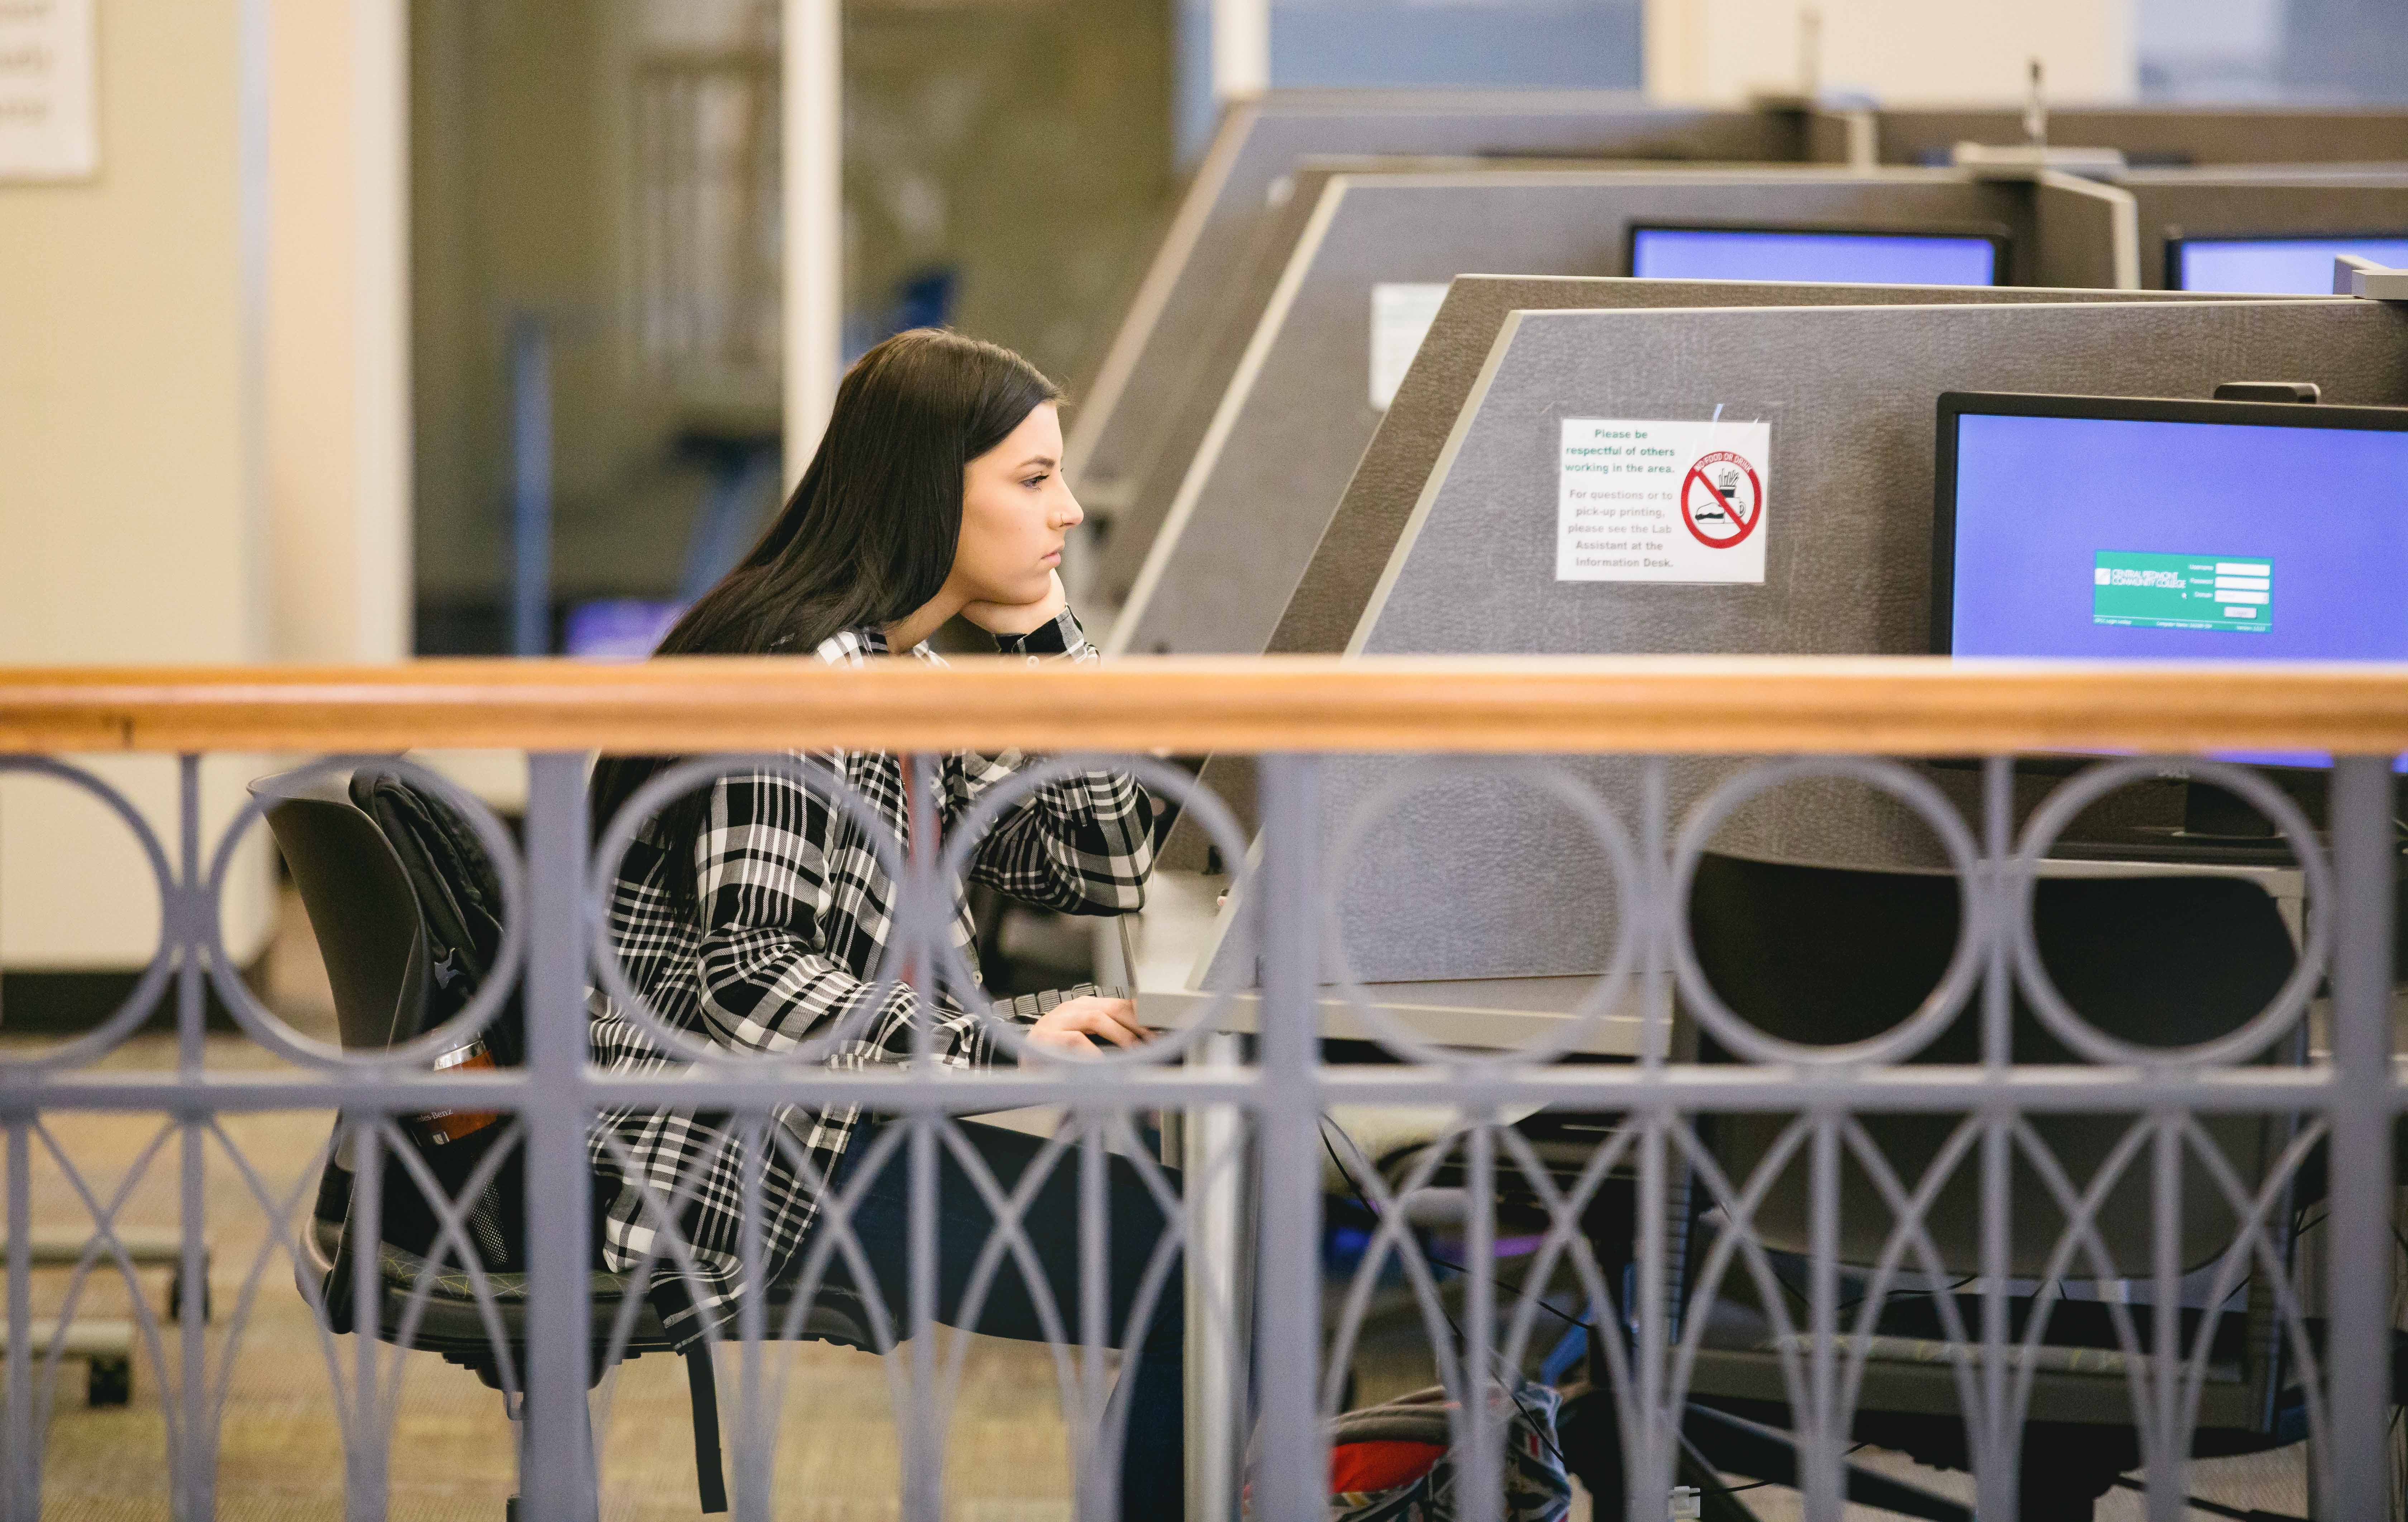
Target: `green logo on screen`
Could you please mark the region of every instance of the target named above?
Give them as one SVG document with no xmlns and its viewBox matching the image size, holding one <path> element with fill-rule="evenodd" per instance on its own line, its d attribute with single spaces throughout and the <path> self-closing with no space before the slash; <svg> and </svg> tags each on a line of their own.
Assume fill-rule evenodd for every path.
<svg viewBox="0 0 2408 1522">
<path fill-rule="evenodd" d="M 2272 563 L 2248 557 L 2101 551 L 2095 555 L 2093 612 L 2095 625 L 2261 633 L 2271 630 Z"/>
</svg>

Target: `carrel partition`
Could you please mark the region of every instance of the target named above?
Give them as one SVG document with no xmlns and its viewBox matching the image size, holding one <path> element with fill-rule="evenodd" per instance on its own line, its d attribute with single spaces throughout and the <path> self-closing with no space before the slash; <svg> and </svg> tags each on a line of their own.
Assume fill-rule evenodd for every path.
<svg viewBox="0 0 2408 1522">
<path fill-rule="evenodd" d="M 2171 238 L 2186 236 L 2301 236 L 2408 233 L 2408 163 L 2387 169 L 2316 169 L 2310 167 L 2134 171 L 2117 181 L 2134 199 L 2139 236 L 2141 283 L 2150 290 L 2169 287 L 2168 247 Z"/>
<path fill-rule="evenodd" d="M 1629 231 L 1634 223 L 1745 223 L 1870 229 L 1995 231 L 2011 239 L 2005 280 L 2014 286 L 2114 287 L 2138 284 L 2131 202 L 2123 191 L 2068 177 L 1983 180 L 1950 170 L 1695 169 L 1330 177 L 1223 394 L 1191 400 L 1197 444 L 1188 457 L 1160 461 L 1112 528 L 1100 572 L 1107 603 L 1125 588 L 1111 647 L 1131 653 L 1254 653 L 1263 650 L 1277 614 L 1382 420 L 1366 385 L 1374 290 L 1386 283 L 1444 283 L 1464 271 L 1614 277 L 1627 270 Z M 1667 304 L 1639 287 L 1627 298 L 1635 304 Z M 1710 293 L 1683 302 L 1720 304 Z"/>
<path fill-rule="evenodd" d="M 2223 380 L 2275 378 L 2315 380 L 2333 403 L 2408 405 L 2408 310 L 2349 298 L 2276 301 L 2157 301 L 1520 312 L 1508 316 L 1347 643 L 1351 653 L 1919 653 L 1927 645 L 1935 397 L 1952 389 L 2205 396 Z M 1583 870 L 1582 826 L 1543 793 L 1482 777 L 1440 781 L 1388 807 L 1384 824 L 1330 884 L 1354 973 L 1368 981 L 1569 975 L 1598 971 L 1614 909 L 1604 873 Z M 1562 582 L 1555 579 L 1560 428 L 1564 418 L 1703 420 L 1719 408 L 1732 421 L 1770 424 L 1761 584 Z M 1799 784 L 1743 812 L 1716 839 L 1716 849 L 1769 859 L 1912 871 L 1939 864 L 1928 829 L 1885 798 L 1837 783 Z M 1398 780 L 1405 762 L 1365 758 L 1334 768 L 1326 783 L 1333 844 L 1353 810 Z M 1638 764 L 1605 756 L 1573 768 L 1606 801 L 1630 807 L 1641 781 Z M 1668 775 L 1676 816 L 1740 760 L 1676 759 Z M 1211 979 L 1243 981 L 1251 970 L 1224 962 Z"/>
<path fill-rule="evenodd" d="M 1097 374 L 1082 385 L 1067 447 L 1070 481 L 1103 511 L 1110 511 L 1150 439 L 1147 430 L 1211 333 L 1218 304 L 1259 233 L 1294 194 L 1289 179 L 1308 157 L 1357 154 L 1796 163 L 1809 155 L 1812 141 L 1838 139 L 1810 131 L 1813 112 L 1742 111 L 1653 107 L 1634 93 L 1612 92 L 1341 90 L 1277 92 L 1230 107 L 1136 293 Z"/>
</svg>

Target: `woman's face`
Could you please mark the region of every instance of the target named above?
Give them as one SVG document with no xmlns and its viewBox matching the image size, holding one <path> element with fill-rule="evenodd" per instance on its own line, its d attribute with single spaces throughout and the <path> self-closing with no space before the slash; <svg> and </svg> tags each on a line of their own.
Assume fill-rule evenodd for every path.
<svg viewBox="0 0 2408 1522">
<path fill-rule="evenodd" d="M 1082 511 L 1061 477 L 1062 438 L 1057 408 L 1047 404 L 1037 407 L 1003 442 L 966 466 L 962 524 L 951 582 L 969 601 L 1013 605 L 1033 603 L 1048 596 L 1068 529 L 1082 521 Z"/>
</svg>

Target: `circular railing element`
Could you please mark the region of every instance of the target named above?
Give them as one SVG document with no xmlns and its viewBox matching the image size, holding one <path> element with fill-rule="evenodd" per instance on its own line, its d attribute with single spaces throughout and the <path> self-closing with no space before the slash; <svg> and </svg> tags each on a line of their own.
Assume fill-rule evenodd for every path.
<svg viewBox="0 0 2408 1522">
<path fill-rule="evenodd" d="M 1246 836 L 1225 803 L 1184 770 L 1150 757 L 1058 756 L 1028 767 L 982 794 L 949 832 L 934 887 L 935 900 L 920 905 L 913 923 L 945 978 L 978 996 L 981 1015 L 998 1041 L 1017 1055 L 1089 1068 L 1168 1063 L 1182 1055 L 1201 1036 L 1215 1027 L 1235 996 L 1226 991 L 1206 995 L 1192 1016 L 1142 1046 L 1100 1048 L 1089 1055 L 1030 1047 L 1019 1025 L 985 1012 L 986 993 L 977 974 L 944 930 L 953 913 L 952 889 L 963 877 L 984 837 L 1007 811 L 1059 780 L 1093 771 L 1127 771 L 1156 796 L 1172 798 L 1197 822 L 1225 862 L 1244 863 L 1248 854 Z M 1229 896 L 1240 914 L 1232 932 L 1244 937 L 1253 915 L 1246 908 L 1249 875 L 1241 869 Z"/>
<path fill-rule="evenodd" d="M 222 837 L 211 860 L 206 892 L 206 932 L 211 982 L 238 1025 L 263 1045 L 295 1061 L 313 1066 L 382 1071 L 422 1066 L 469 1042 L 489 1026 L 515 991 L 524 964 L 529 936 L 523 867 L 514 840 L 489 808 L 453 782 L 420 763 L 392 755 L 342 755 L 326 757 L 276 776 L 285 786 L 275 795 L 251 794 Z M 267 1008 L 236 974 L 223 940 L 222 896 L 235 854 L 242 839 L 275 802 L 295 796 L 292 787 L 322 777 L 366 768 L 396 776 L 430 793 L 468 825 L 492 863 L 502 892 L 502 936 L 494 965 L 469 1001 L 452 1018 L 405 1042 L 376 1052 L 357 1052 L 297 1032 Z"/>
<path fill-rule="evenodd" d="M 866 1000 L 824 1032 L 781 1052 L 742 1053 L 671 1025 L 630 982 L 610 934 L 609 904 L 621 865 L 642 826 L 673 800 L 728 776 L 763 772 L 788 777 L 819 795 L 832 812 L 851 815 L 889 880 L 899 884 L 909 882 L 900 843 L 862 794 L 821 761 L 793 754 L 697 757 L 668 768 L 645 783 L 608 823 L 595 847 L 585 903 L 588 934 L 595 981 L 635 1026 L 665 1054 L 690 1062 L 722 1065 L 757 1061 L 804 1066 L 824 1061 L 872 1018 L 885 998 Z M 901 987 L 901 981 L 885 975 L 902 957 L 910 939 L 907 934 L 887 948 L 872 984 Z"/>
<path fill-rule="evenodd" d="M 158 838 L 139 811 L 115 787 L 89 771 L 44 756 L 0 755 L 0 776 L 14 774 L 49 777 L 88 794 L 117 817 L 131 833 L 150 869 L 159 898 L 160 943 L 124 1000 L 98 1027 L 40 1052 L 0 1057 L 0 1072 L 23 1076 L 82 1065 L 108 1052 L 141 1025 L 155 1006 L 175 965 L 174 948 L 179 939 L 177 878 Z"/>
<path fill-rule="evenodd" d="M 2308 906 L 2306 938 L 2288 977 L 2264 1010 L 2226 1035 L 2183 1047 L 2154 1047 L 2126 1041 L 2100 1030 L 2072 1008 L 2058 990 L 2041 958 L 2032 922 L 2038 864 L 2082 809 L 2129 783 L 2162 776 L 2167 760 L 2141 757 L 2109 761 L 2087 768 L 2052 792 L 2029 819 L 2011 866 L 2015 880 L 2007 905 L 2017 984 L 2044 1026 L 2071 1050 L 2098 1063 L 2148 1067 L 2200 1067 L 2246 1061 L 2282 1036 L 2304 1014 L 2323 978 L 2330 951 L 2331 872 L 2311 823 L 2293 801 L 2253 770 L 2234 764 L 2200 759 L 2181 762 L 2190 776 L 2231 791 L 2262 811 L 2287 842 L 2304 875 Z"/>
<path fill-rule="evenodd" d="M 1352 813 L 1328 862 L 1330 891 L 1325 895 L 1322 937 L 1340 995 L 1381 1045 L 1409 1061 L 1469 1070 L 1496 1069 L 1551 1060 L 1578 1049 L 1626 997 L 1642 940 L 1639 927 L 1644 912 L 1645 884 L 1637 852 L 1622 820 L 1586 785 L 1558 764 L 1526 757 L 1480 763 L 1425 758 L 1372 792 Z M 1620 911 L 1605 969 L 1559 1029 L 1529 1045 L 1485 1055 L 1431 1041 L 1379 1007 L 1358 978 L 1346 950 L 1340 913 L 1345 875 L 1369 831 L 1407 797 L 1433 786 L 1469 779 L 1491 784 L 1499 775 L 1517 778 L 1564 804 L 1605 850 Z M 1296 842 L 1289 847 L 1310 849 L 1312 842 Z"/>
<path fill-rule="evenodd" d="M 1970 829 L 1949 801 L 1929 781 L 1899 763 L 1873 757 L 1798 757 L 1755 766 L 1723 782 L 1696 805 L 1675 841 L 1665 931 L 1678 985 L 1700 1023 L 1728 1050 L 1756 1063 L 1830 1067 L 1866 1066 L 1903 1061 L 1938 1037 L 1962 1010 L 1981 977 L 1983 940 L 1991 915 L 1982 885 L 1980 853 Z M 1724 1001 L 1702 969 L 1690 937 L 1686 909 L 1699 864 L 1715 833 L 1745 804 L 1782 785 L 1815 779 L 1855 780 L 1904 803 L 1931 828 L 1946 854 L 1959 885 L 1962 909 L 1957 943 L 1939 982 L 1910 1016 L 1885 1031 L 1854 1042 L 1817 1047 L 1771 1035 L 1746 1021 Z"/>
</svg>

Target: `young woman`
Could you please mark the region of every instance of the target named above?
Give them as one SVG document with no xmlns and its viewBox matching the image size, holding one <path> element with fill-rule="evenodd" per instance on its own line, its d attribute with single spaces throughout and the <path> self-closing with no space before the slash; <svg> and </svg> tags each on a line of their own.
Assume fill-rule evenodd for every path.
<svg viewBox="0 0 2408 1522">
<path fill-rule="evenodd" d="M 1082 513 L 1062 479 L 1057 389 L 1010 351 L 941 331 L 914 331 L 880 344 L 844 377 L 824 438 L 791 501 L 745 561 L 699 601 L 663 640 L 662 653 L 781 653 L 852 666 L 888 656 L 936 662 L 925 639 L 956 614 L 992 633 L 1002 652 L 1040 661 L 1093 659 L 1057 576 L 1065 537 Z M 837 1068 L 908 1059 L 916 1024 L 931 1026 L 937 1061 L 966 1068 L 1012 1060 L 983 1015 L 878 981 L 899 896 L 857 819 L 796 775 L 741 770 L 671 804 L 645 825 L 618 867 L 609 929 L 631 984 L 668 1024 L 733 1053 L 770 1053 L 839 1037 L 825 1060 Z M 744 1294 L 737 1200 L 745 1160 L 724 1115 L 635 1111 L 607 1113 L 592 1145 L 596 1168 L 622 1185 L 602 1224 L 604 1261 L 630 1271 L 652 1245 L 656 1208 L 603 1139 L 613 1137 L 657 1202 L 688 1197 L 678 1221 L 701 1272 L 673 1331 L 725 1319 Z M 1070 912 L 1114 915 L 1139 909 L 1152 860 L 1153 802 L 1127 774 L 1090 770 L 1042 788 L 1001 817 L 976 850 L 970 875 L 1015 897 Z M 762 1159 L 765 1262 L 795 1266 L 825 1201 L 856 1185 L 865 1191 L 850 1221 L 891 1316 L 908 1310 L 906 1151 L 898 1147 L 865 1184 L 857 1175 L 878 1123 L 853 1108 L 796 1108 L 781 1117 L 810 1167 L 799 1170 L 774 1148 Z M 1129 1375 L 1123 1515 L 1176 1518 L 1182 1504 L 1179 1282 L 1165 1285 Z M 1110 1189 L 1110 1325 L 1121 1335 L 1165 1221 L 1135 1170 L 1114 1156 Z M 938 1319 L 952 1326 L 993 1219 L 969 1177 L 948 1152 L 939 1170 Z M 1065 1325 L 1075 1327 L 1080 1299 L 1075 1158 L 1040 1186 L 1024 1223 Z M 1030 1045 L 1069 1053 L 1147 1039 L 1125 999 L 1070 998 L 1023 1029 Z M 896 756 L 840 751 L 819 754 L 901 843 L 910 841 L 906 783 Z M 624 1012 L 597 993 L 591 1029 L 596 1061 L 622 1071 L 674 1065 Z M 1030 1341 L 1044 1337 L 1032 1289 L 1009 1256 L 971 1330 Z M 958 754 L 942 759 L 936 801 L 945 830 L 1022 761 Z M 961 1127 L 1008 1195 L 1040 1144 L 1015 1131 L 965 1122 Z M 594 780 L 597 833 L 667 758 L 608 759 Z M 973 928 L 957 883 L 951 934 L 968 958 Z M 828 1278 L 847 1282 L 839 1255 Z"/>
</svg>

